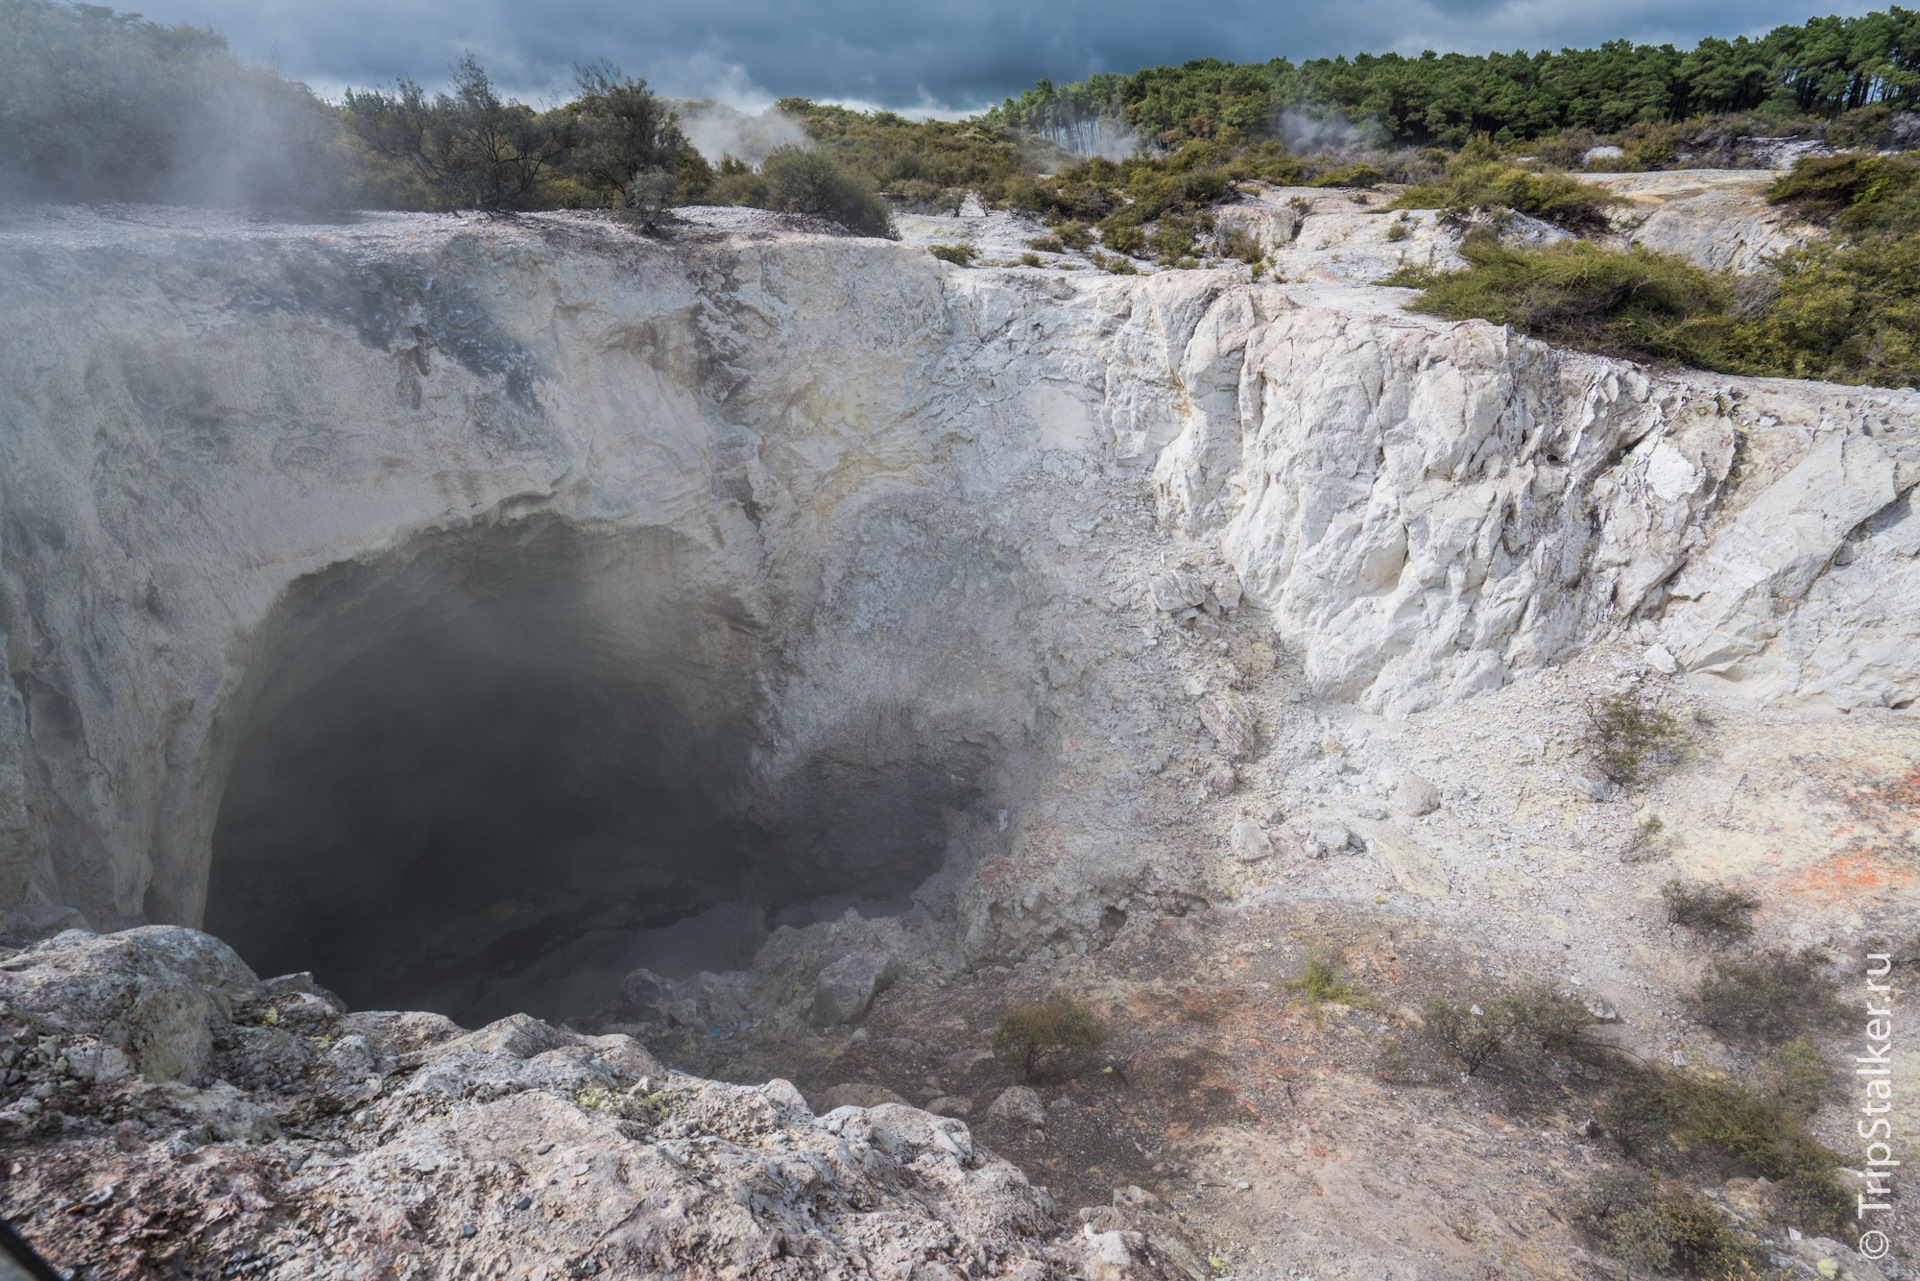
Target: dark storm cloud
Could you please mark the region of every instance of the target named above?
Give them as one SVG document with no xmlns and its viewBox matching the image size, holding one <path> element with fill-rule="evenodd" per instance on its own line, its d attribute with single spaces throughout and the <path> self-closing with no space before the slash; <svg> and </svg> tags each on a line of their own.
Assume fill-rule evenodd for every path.
<svg viewBox="0 0 1920 1281">
<path fill-rule="evenodd" d="M 664 92 L 743 99 L 794 94 L 890 106 L 980 108 L 1046 77 L 1060 81 L 1213 55 L 1234 61 L 1423 49 L 1471 52 L 1588 46 L 1613 38 L 1689 45 L 1704 35 L 1754 34 L 1810 15 L 1800 0 L 1629 0 L 1607 5 L 1570 5 L 1561 0 L 1352 0 L 1346 3 L 1229 0 L 1207 6 L 1084 0 L 1036 4 L 1029 0 L 977 0 L 921 4 L 860 0 L 835 4 L 737 0 L 673 0 L 647 5 L 598 0 L 534 4 L 503 0 L 164 0 L 143 8 L 150 19 L 212 27 L 228 36 L 237 50 L 329 92 L 409 75 L 431 85 L 444 79 L 448 63 L 465 51 L 475 52 L 503 86 L 534 99 L 565 94 L 572 63 L 603 57 L 650 78 Z M 1822 5 L 1822 12 L 1863 13 L 1873 5 Z"/>
</svg>

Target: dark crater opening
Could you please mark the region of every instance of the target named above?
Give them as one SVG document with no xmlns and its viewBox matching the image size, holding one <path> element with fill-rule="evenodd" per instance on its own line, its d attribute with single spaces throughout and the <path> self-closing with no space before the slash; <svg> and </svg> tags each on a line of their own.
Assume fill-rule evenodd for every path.
<svg viewBox="0 0 1920 1281">
<path fill-rule="evenodd" d="M 357 1008 L 436 1009 L 469 1026 L 519 1010 L 554 1019 L 589 1013 L 610 998 L 624 975 L 640 964 L 674 977 L 748 965 L 770 925 L 907 909 L 912 892 L 942 867 L 957 815 L 979 802 L 987 760 L 979 746 L 916 747 L 908 724 L 870 724 L 767 788 L 750 770 L 762 712 L 748 696 L 754 682 L 739 618 L 660 587 L 658 569 L 616 581 L 631 570 L 632 547 L 584 545 L 577 531 L 548 532 L 547 545 L 521 538 L 488 597 L 456 590 L 473 557 L 425 556 L 375 583 L 322 581 L 290 608 L 325 620 L 285 627 L 268 667 L 297 675 L 325 665 L 314 651 L 372 631 L 381 639 L 296 692 L 264 693 L 238 740 L 215 827 L 205 923 L 264 975 L 309 969 Z M 672 605 L 674 623 L 661 629 L 655 609 Z"/>
</svg>

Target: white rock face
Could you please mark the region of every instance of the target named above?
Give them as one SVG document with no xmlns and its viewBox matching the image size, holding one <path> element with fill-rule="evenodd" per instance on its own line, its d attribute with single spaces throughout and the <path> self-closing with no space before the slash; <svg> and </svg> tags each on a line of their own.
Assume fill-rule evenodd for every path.
<svg viewBox="0 0 1920 1281">
<path fill-rule="evenodd" d="M 1729 269 L 1742 275 L 1760 270 L 1766 257 L 1821 236 L 1820 230 L 1765 202 L 1765 191 L 1780 174 L 1770 170 L 1672 170 L 1641 173 L 1582 175 L 1582 181 L 1607 189 L 1633 202 L 1612 212 L 1615 242 L 1682 256 L 1711 270 Z"/>
<path fill-rule="evenodd" d="M 274 228 L 164 214 L 145 224 L 76 215 L 12 225 L 0 237 L 0 626 L 11 679 L 0 698 L 0 904 L 74 904 L 96 925 L 200 919 L 213 819 L 245 728 L 384 639 L 462 610 L 493 581 L 546 529 L 588 548 L 576 612 L 526 626 L 590 639 L 591 662 L 672 672 L 662 695 L 692 721 L 737 720 L 763 805 L 799 805 L 810 762 L 884 757 L 905 740 L 992 744 L 1009 758 L 1035 750 L 1097 659 L 1074 651 L 1077 622 L 1058 601 L 1056 513 L 1018 515 L 1007 500 L 1035 472 L 1149 476 L 1166 527 L 1218 547 L 1273 630 L 1324 694 L 1398 717 L 1487 689 L 1640 619 L 1685 669 L 1766 696 L 1899 706 L 1920 691 L 1914 639 L 1920 575 L 1909 493 L 1920 472 L 1920 396 L 1788 382 L 1664 374 L 1549 348 L 1481 323 L 1450 324 L 1400 313 L 1395 291 L 1253 285 L 1222 271 L 1137 277 L 951 268 L 908 246 L 744 228 L 654 244 L 566 215 L 501 222 L 391 215 L 348 228 Z"/>
</svg>

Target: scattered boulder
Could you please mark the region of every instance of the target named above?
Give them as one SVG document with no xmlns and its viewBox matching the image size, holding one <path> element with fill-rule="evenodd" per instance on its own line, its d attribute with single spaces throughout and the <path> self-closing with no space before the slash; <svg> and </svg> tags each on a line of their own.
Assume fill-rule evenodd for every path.
<svg viewBox="0 0 1920 1281">
<path fill-rule="evenodd" d="M 1148 592 L 1156 607 L 1163 612 L 1173 614 L 1202 605 L 1207 598 L 1207 587 L 1197 577 L 1186 571 L 1177 569 L 1155 577 L 1148 583 Z"/>
<path fill-rule="evenodd" d="M 1023 1085 L 1006 1088 L 985 1111 L 988 1118 L 1017 1122 L 1036 1127 L 1044 1126 L 1046 1119 L 1045 1110 L 1036 1091 Z"/>
<path fill-rule="evenodd" d="M 849 1082 L 830 1086 L 814 1101 L 813 1111 L 824 1114 L 842 1107 L 872 1108 L 887 1104 L 908 1104 L 906 1099 L 888 1088 L 870 1083 Z"/>
<path fill-rule="evenodd" d="M 1268 834 L 1253 819 L 1242 819 L 1233 825 L 1230 836 L 1230 843 L 1234 857 L 1243 862 L 1257 862 L 1271 857 L 1274 851 Z"/>
<path fill-rule="evenodd" d="M 1417 817 L 1432 813 L 1440 807 L 1440 795 L 1434 784 L 1419 775 L 1408 773 L 1402 776 L 1395 788 L 1392 798 L 1393 807 L 1408 816 Z"/>
<path fill-rule="evenodd" d="M 1678 662 L 1674 655 L 1663 645 L 1656 644 L 1646 651 L 1645 658 L 1648 666 L 1657 672 L 1666 675 L 1675 675 L 1678 671 Z"/>
<path fill-rule="evenodd" d="M 1238 773 L 1231 764 L 1218 763 L 1209 769 L 1205 780 L 1207 788 L 1212 794 L 1219 796 L 1230 795 L 1238 786 Z"/>
<path fill-rule="evenodd" d="M 1308 847 L 1310 856 L 1318 858 L 1347 852 L 1353 843 L 1353 835 L 1342 823 L 1330 822 L 1316 823 L 1309 832 Z"/>
<path fill-rule="evenodd" d="M 897 965 L 891 955 L 881 950 L 848 954 L 822 970 L 816 982 L 813 1021 L 820 1026 L 858 1022 L 866 1015 L 874 998 L 894 981 L 898 972 Z"/>
<path fill-rule="evenodd" d="M 973 1109 L 970 1099 L 958 1096 L 941 1095 L 931 1100 L 926 1106 L 925 1110 L 935 1115 L 963 1119 L 967 1118 Z"/>
<path fill-rule="evenodd" d="M 665 979 L 644 967 L 633 970 L 624 979 L 614 1007 L 616 1015 L 647 1019 L 668 1019 L 673 1000 L 671 984 Z"/>
</svg>

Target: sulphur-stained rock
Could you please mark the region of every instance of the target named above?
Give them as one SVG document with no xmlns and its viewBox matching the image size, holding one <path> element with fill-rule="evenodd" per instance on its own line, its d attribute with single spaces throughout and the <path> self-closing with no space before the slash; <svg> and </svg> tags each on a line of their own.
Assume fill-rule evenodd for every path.
<svg viewBox="0 0 1920 1281">
<path fill-rule="evenodd" d="M 816 982 L 813 1018 L 818 1025 L 856 1022 L 864 1017 L 874 997 L 892 983 L 898 972 L 897 964 L 889 953 L 869 951 L 851 954 L 836 961 L 822 970 Z"/>
</svg>

